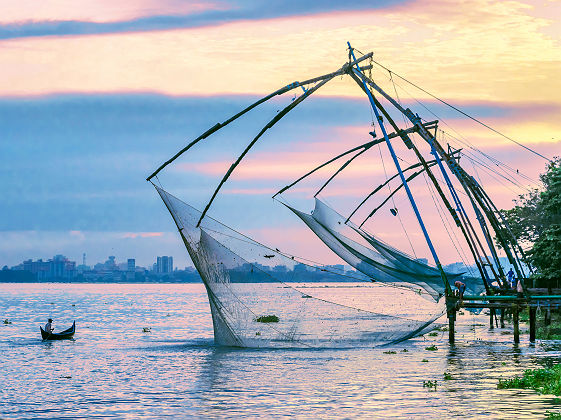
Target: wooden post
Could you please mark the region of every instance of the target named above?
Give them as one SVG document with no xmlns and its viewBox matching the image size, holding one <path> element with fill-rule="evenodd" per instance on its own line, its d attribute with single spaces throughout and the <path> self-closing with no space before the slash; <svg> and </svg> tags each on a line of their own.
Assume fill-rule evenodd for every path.
<svg viewBox="0 0 561 420">
<path fill-rule="evenodd" d="M 551 311 L 549 307 L 548 307 L 545 312 L 544 319 L 544 324 L 545 326 L 549 326 L 551 323 Z"/>
<path fill-rule="evenodd" d="M 502 307 L 500 314 L 500 324 L 501 328 L 505 328 L 504 317 L 505 319 L 505 311 L 507 311 L 503 308 Z"/>
<path fill-rule="evenodd" d="M 491 309 L 490 310 L 490 323 L 489 327 L 490 329 L 494 329 L 494 325 L 495 309 L 493 308 Z"/>
<path fill-rule="evenodd" d="M 536 334 L 536 307 L 529 307 L 529 312 L 530 332 L 530 342 L 535 342 Z"/>
<path fill-rule="evenodd" d="M 452 344 L 455 342 L 455 311 L 448 314 L 449 326 L 449 343 Z"/>
<path fill-rule="evenodd" d="M 513 307 L 513 316 L 514 336 L 514 341 L 517 345 L 520 341 L 519 318 L 519 309 L 517 305 Z"/>
</svg>

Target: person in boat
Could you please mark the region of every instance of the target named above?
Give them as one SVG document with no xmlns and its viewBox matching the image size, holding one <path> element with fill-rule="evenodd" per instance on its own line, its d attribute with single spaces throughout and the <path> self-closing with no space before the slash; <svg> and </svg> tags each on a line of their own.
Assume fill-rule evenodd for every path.
<svg viewBox="0 0 561 420">
<path fill-rule="evenodd" d="M 46 323 L 44 328 L 45 332 L 49 333 L 49 334 L 53 333 L 54 329 L 52 326 L 53 319 L 49 318 L 47 323 Z"/>
<path fill-rule="evenodd" d="M 454 282 L 454 284 L 457 289 L 457 292 L 460 299 L 461 301 L 463 298 L 463 296 L 466 289 L 466 285 L 462 282 L 458 280 Z"/>
<path fill-rule="evenodd" d="M 507 280 L 509 285 L 511 289 L 514 289 L 515 279 L 515 274 L 512 268 L 512 266 L 507 274 Z"/>
</svg>

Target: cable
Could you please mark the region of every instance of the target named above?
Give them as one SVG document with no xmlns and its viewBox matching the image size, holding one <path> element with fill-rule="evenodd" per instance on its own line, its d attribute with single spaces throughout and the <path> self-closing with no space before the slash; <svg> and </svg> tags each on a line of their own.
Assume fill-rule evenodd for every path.
<svg viewBox="0 0 561 420">
<path fill-rule="evenodd" d="M 553 161 L 536 151 L 526 146 L 506 135 L 493 128 L 474 117 L 473 117 L 460 109 L 441 99 L 398 74 L 390 70 L 384 66 L 373 59 L 372 58 L 372 62 L 378 65 L 383 68 L 389 72 L 394 74 L 401 79 L 430 96 L 447 106 L 455 110 L 461 114 L 465 116 L 490 130 L 536 155 L 551 163 Z"/>
</svg>

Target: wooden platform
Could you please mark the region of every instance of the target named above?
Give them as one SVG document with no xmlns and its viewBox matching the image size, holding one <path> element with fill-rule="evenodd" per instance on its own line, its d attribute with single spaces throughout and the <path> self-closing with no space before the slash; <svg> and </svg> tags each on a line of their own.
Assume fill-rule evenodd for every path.
<svg viewBox="0 0 561 420">
<path fill-rule="evenodd" d="M 547 326 L 550 315 L 549 313 L 551 309 L 557 309 L 561 307 L 561 289 L 528 289 L 527 294 L 522 297 L 518 297 L 514 291 L 509 291 L 505 294 L 489 296 L 464 295 L 462 301 L 456 296 L 446 296 L 447 314 L 449 321 L 449 340 L 452 344 L 455 340 L 455 328 L 456 312 L 462 308 L 486 309 L 490 309 L 490 329 L 494 328 L 494 324 L 497 310 L 501 311 L 501 326 L 504 326 L 504 315 L 506 311 L 510 311 L 513 315 L 514 337 L 514 343 L 520 343 L 519 312 L 529 307 L 530 338 L 530 342 L 534 342 L 536 334 L 536 311 L 538 307 L 546 309 L 545 321 Z"/>
</svg>

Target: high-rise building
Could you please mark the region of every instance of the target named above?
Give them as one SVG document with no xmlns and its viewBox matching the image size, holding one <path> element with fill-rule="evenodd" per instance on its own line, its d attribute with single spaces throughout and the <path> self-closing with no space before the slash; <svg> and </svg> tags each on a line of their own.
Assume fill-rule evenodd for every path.
<svg viewBox="0 0 561 420">
<path fill-rule="evenodd" d="M 155 270 L 157 274 L 163 274 L 172 273 L 173 271 L 173 257 L 171 256 L 160 256 L 162 257 L 157 257 L 156 265 L 155 266 Z"/>
<path fill-rule="evenodd" d="M 135 280 L 135 272 L 136 268 L 135 263 L 135 259 L 131 259 L 130 257 L 127 261 L 127 267 L 126 278 L 128 281 L 132 281 Z"/>
</svg>

